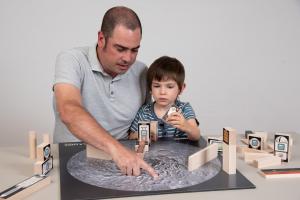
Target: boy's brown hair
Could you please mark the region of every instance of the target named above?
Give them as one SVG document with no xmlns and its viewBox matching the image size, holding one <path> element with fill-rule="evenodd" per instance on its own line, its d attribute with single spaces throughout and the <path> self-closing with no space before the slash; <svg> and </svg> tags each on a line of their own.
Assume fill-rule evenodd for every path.
<svg viewBox="0 0 300 200">
<path fill-rule="evenodd" d="M 147 86 L 150 92 L 151 90 L 152 81 L 155 80 L 159 81 L 166 80 L 170 79 L 175 81 L 177 84 L 181 92 L 184 82 L 185 76 L 185 72 L 183 64 L 178 60 L 175 58 L 170 57 L 166 56 L 162 56 L 154 61 L 150 66 L 147 73 Z"/>
</svg>

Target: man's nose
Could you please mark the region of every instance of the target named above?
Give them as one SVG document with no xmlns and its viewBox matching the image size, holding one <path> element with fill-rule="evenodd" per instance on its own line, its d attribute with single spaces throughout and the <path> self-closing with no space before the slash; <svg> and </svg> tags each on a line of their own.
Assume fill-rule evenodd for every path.
<svg viewBox="0 0 300 200">
<path fill-rule="evenodd" d="M 133 57 L 133 53 L 130 52 L 132 51 L 125 51 L 122 56 L 123 61 L 128 62 L 126 63 L 130 63 L 132 61 Z"/>
</svg>

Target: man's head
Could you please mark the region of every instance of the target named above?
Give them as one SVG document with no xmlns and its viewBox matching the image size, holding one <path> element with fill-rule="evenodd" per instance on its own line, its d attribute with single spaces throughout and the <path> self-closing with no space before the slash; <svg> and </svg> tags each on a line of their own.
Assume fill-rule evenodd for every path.
<svg viewBox="0 0 300 200">
<path fill-rule="evenodd" d="M 98 43 L 97 50 L 98 58 L 105 72 L 109 74 L 113 77 L 117 76 L 116 75 L 125 73 L 129 68 L 135 61 L 140 45 L 142 34 L 142 29 L 140 21 L 136 13 L 132 10 L 128 8 L 124 7 L 113 7 L 106 12 L 103 18 L 101 29 L 98 35 Z"/>
<path fill-rule="evenodd" d="M 111 37 L 116 26 L 120 25 L 124 26 L 128 29 L 132 30 L 133 31 L 137 29 L 141 30 L 140 31 L 140 35 L 142 35 L 142 28 L 141 23 L 138 16 L 137 15 L 134 11 L 126 7 L 118 6 L 119 7 L 114 7 L 108 10 L 105 14 L 102 21 L 101 31 L 104 35 L 105 39 L 107 40 Z"/>
</svg>

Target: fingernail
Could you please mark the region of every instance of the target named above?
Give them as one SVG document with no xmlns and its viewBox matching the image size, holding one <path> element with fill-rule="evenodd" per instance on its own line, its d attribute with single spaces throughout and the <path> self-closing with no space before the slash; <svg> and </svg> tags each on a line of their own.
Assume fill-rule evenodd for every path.
<svg viewBox="0 0 300 200">
<path fill-rule="evenodd" d="M 159 175 L 157 173 L 153 178 L 155 179 L 153 180 L 158 180 L 159 179 Z"/>
</svg>

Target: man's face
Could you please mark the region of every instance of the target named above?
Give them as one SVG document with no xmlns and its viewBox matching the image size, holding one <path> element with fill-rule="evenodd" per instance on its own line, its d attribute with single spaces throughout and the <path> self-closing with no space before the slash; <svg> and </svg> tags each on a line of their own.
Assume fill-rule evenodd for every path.
<svg viewBox="0 0 300 200">
<path fill-rule="evenodd" d="M 119 74 L 124 74 L 135 61 L 137 56 L 140 45 L 141 37 L 140 29 L 138 28 L 133 31 L 121 25 L 115 26 L 115 28 L 111 37 L 106 40 L 102 32 L 99 32 L 98 37 L 98 46 L 97 50 L 98 58 L 105 72 L 114 77 Z"/>
</svg>

